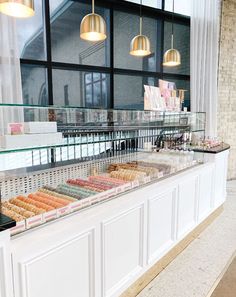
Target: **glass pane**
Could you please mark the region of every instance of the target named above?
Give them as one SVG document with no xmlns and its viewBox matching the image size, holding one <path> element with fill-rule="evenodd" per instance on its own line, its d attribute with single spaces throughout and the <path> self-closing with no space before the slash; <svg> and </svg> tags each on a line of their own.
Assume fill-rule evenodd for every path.
<svg viewBox="0 0 236 297">
<path fill-rule="evenodd" d="M 176 13 L 189 16 L 191 15 L 192 1 L 193 0 L 175 0 L 175 13 Z M 168 11 L 173 11 L 173 0 L 165 0 L 165 10 Z"/>
<path fill-rule="evenodd" d="M 54 104 L 60 106 L 66 106 L 64 105 L 73 106 L 83 107 L 100 108 L 107 108 L 108 104 L 108 98 L 110 98 L 109 87 L 109 82 L 110 78 L 109 74 L 93 73 L 84 72 L 80 71 L 69 70 L 65 70 L 53 69 L 53 88 Z M 65 84 L 67 87 L 67 98 L 65 98 L 64 93 L 64 88 Z M 94 77 L 96 77 L 96 81 L 94 81 Z"/>
<path fill-rule="evenodd" d="M 147 84 L 153 85 L 158 79 L 155 79 L 151 77 L 136 76 L 120 75 L 115 75 L 114 78 L 114 107 L 116 108 L 127 109 L 139 109 L 143 110 L 144 106 L 144 85 Z"/>
<path fill-rule="evenodd" d="M 92 84 L 89 85 L 88 84 L 85 88 L 86 96 L 86 102 L 88 106 L 92 106 L 93 101 L 92 100 Z"/>
<path fill-rule="evenodd" d="M 177 79 L 174 77 L 168 76 L 164 76 L 164 78 L 163 79 L 168 81 L 170 82 L 174 82 L 176 84 L 176 88 L 178 89 L 182 89 L 186 90 L 184 97 L 184 102 L 183 106 L 188 108 L 188 111 L 190 111 L 190 82 L 189 80 L 185 80 Z"/>
<path fill-rule="evenodd" d="M 54 13 L 56 10 L 60 10 L 60 7 L 64 5 L 63 4 L 66 2 L 70 2 L 69 1 L 61 0 L 52 0 L 54 1 L 49 1 L 50 3 L 49 2 L 50 6 L 50 14 Z"/>
<path fill-rule="evenodd" d="M 108 38 L 104 41 L 95 43 L 82 40 L 80 37 L 80 24 L 83 18 L 86 14 L 91 13 L 91 3 L 88 4 L 75 1 L 62 1 L 58 0 L 57 5 L 55 4 L 50 8 L 51 13 L 50 17 L 51 21 L 51 31 L 52 53 L 52 57 L 53 61 L 80 64 L 100 66 L 110 66 L 109 37 L 109 10 L 101 7 L 95 6 L 95 12 L 103 16 L 107 25 L 107 32 Z"/>
<path fill-rule="evenodd" d="M 102 78 L 100 73 L 93 73 L 93 82 L 100 81 L 101 81 Z"/>
<path fill-rule="evenodd" d="M 103 102 L 108 102 L 108 95 L 106 83 L 106 80 L 103 79 L 102 82 L 102 98 Z"/>
<path fill-rule="evenodd" d="M 93 93 L 94 91 L 93 100 L 95 102 L 93 102 L 95 106 L 102 106 L 102 92 L 101 81 L 99 82 L 97 82 L 93 84 Z"/>
<path fill-rule="evenodd" d="M 143 5 L 152 7 L 161 9 L 162 7 L 162 0 L 144 0 L 142 1 Z M 126 0 L 126 1 L 135 3 L 140 4 L 140 0 Z"/>
<path fill-rule="evenodd" d="M 23 100 L 24 104 L 37 105 L 48 105 L 48 96 L 47 75 L 46 68 L 33 65 L 27 65 L 21 64 L 22 85 L 23 93 Z"/>
<path fill-rule="evenodd" d="M 130 49 L 130 43 L 133 38 L 139 33 L 139 16 L 118 11 L 114 11 L 114 63 L 116 68 L 132 69 L 136 70 L 153 71 L 160 71 L 161 36 L 161 23 L 159 20 L 145 17 L 143 19 L 143 33 L 149 37 L 151 44 L 151 50 L 152 54 L 149 56 L 144 58 L 131 56 L 129 53 Z"/>
<path fill-rule="evenodd" d="M 85 83 L 88 84 L 92 82 L 92 73 L 86 73 L 85 76 Z"/>
<path fill-rule="evenodd" d="M 164 66 L 163 71 L 167 73 L 172 73 L 190 75 L 190 27 L 186 25 L 178 24 L 174 24 L 174 48 L 178 50 L 180 52 L 181 58 L 181 65 L 176 67 L 165 67 Z M 171 31 L 172 24 L 169 22 L 165 22 L 164 29 L 164 51 L 168 50 L 170 48 L 171 44 L 171 35 L 172 29 Z"/>
<path fill-rule="evenodd" d="M 28 18 L 17 18 L 16 21 L 17 33 L 17 37 L 20 55 L 21 58 L 30 59 L 41 60 L 45 60 L 45 45 L 44 41 L 45 29 L 43 20 L 43 16 L 44 10 L 42 0 L 34 1 L 35 7 L 35 13 L 34 17 Z"/>
</svg>

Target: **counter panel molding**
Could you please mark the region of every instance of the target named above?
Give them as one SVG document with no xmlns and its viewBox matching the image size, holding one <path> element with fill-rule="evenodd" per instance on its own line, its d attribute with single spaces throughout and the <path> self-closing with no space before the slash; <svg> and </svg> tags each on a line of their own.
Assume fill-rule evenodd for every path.
<svg viewBox="0 0 236 297">
<path fill-rule="evenodd" d="M 76 297 L 80 296 L 87 297 L 91 297 L 95 296 L 94 281 L 94 232 L 90 231 L 65 242 L 54 248 L 32 258 L 20 259 L 14 260 L 18 263 L 17 268 L 19 277 L 16 281 L 17 286 L 16 287 L 15 297 L 50 297 L 54 296 L 59 297 L 66 297 L 64 296 Z"/>
<path fill-rule="evenodd" d="M 122 213 L 102 223 L 102 278 L 103 282 L 102 291 L 102 296 L 106 297 L 111 296 L 130 279 L 131 279 L 143 268 L 143 240 L 144 204 L 141 205 Z"/>
<path fill-rule="evenodd" d="M 176 190 L 175 186 L 173 186 L 165 192 L 156 196 L 152 198 L 148 201 L 148 207 L 147 242 L 147 265 L 157 260 L 170 248 L 173 243 L 175 239 L 176 223 Z"/>
<path fill-rule="evenodd" d="M 215 170 L 214 168 L 215 174 L 215 190 L 214 194 L 215 198 L 214 205 L 215 208 L 222 204 L 226 197 L 226 190 L 227 170 L 227 165 L 228 155 L 228 151 L 225 151 L 220 154 L 217 154 L 215 158 Z"/>
<path fill-rule="evenodd" d="M 199 187 L 199 191 L 198 210 L 198 221 L 200 222 L 205 219 L 210 212 L 212 207 L 213 207 L 212 203 L 213 191 L 213 166 L 214 165 L 210 166 L 201 172 L 203 173 L 200 174 L 199 183 L 200 183 Z"/>
<path fill-rule="evenodd" d="M 178 189 L 178 199 L 177 205 L 178 203 L 177 218 L 177 238 L 180 239 L 186 235 L 195 225 L 197 220 L 196 215 L 197 215 L 196 210 L 198 194 L 198 184 L 199 180 L 197 175 L 191 175 L 184 180 L 180 182 Z"/>
</svg>

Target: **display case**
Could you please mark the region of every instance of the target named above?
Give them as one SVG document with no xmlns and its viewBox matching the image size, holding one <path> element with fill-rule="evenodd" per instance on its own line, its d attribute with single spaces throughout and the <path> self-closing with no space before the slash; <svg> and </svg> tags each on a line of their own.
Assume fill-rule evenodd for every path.
<svg viewBox="0 0 236 297">
<path fill-rule="evenodd" d="M 50 106 L 46 107 L 15 105 L 0 105 L 0 113 L 2 117 L 0 143 L 0 178 L 1 200 L 1 213 L 16 222 L 16 226 L 10 226 L 12 235 L 19 233 L 69 214 L 118 197 L 125 192 L 129 192 L 203 163 L 204 158 L 202 154 L 196 157 L 192 149 L 193 139 L 203 139 L 205 134 L 205 113 L 168 113 L 141 111 L 87 109 Z"/>
<path fill-rule="evenodd" d="M 205 138 L 205 113 L 166 113 L 142 111 L 110 110 L 102 110 L 74 108 L 0 105 L 1 130 L 0 169 L 1 206 L 0 221 L 0 262 L 4 263 L 0 283 L 4 296 L 9 297 L 35 296 L 56 297 L 75 296 L 92 297 L 116 297 L 130 295 L 125 292 L 133 283 L 143 285 L 143 277 L 148 280 L 154 275 L 148 271 L 160 271 L 169 263 L 198 235 L 200 230 L 221 213 L 226 197 L 226 182 L 229 147 L 225 144 L 215 147 L 217 140 Z"/>
</svg>

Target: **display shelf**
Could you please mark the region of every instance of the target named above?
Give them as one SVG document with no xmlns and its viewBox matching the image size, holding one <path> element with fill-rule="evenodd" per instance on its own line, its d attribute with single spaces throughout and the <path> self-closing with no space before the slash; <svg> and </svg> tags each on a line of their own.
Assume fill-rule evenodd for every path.
<svg viewBox="0 0 236 297">
<path fill-rule="evenodd" d="M 113 143 L 117 146 L 118 142 L 123 144 L 129 141 L 145 142 L 148 138 L 154 146 L 156 139 L 160 135 L 167 137 L 173 135 L 186 133 L 200 133 L 204 134 L 205 126 L 205 113 L 194 113 L 182 112 L 178 113 L 131 110 L 112 110 L 90 109 L 74 107 L 40 106 L 26 105 L 0 104 L 0 114 L 3 119 L 0 134 L 4 136 L 3 144 L 0 143 L 0 154 L 16 153 L 40 150 L 64 149 L 65 148 L 69 149 L 74 146 L 109 144 Z M 47 143 L 45 140 L 41 143 L 36 145 L 29 144 L 31 137 L 38 134 L 22 134 L 27 137 L 28 141 L 24 142 L 24 136 L 21 142 L 25 145 L 20 145 L 19 141 L 11 146 L 5 143 L 5 138 L 11 141 L 13 137 L 9 136 L 9 126 L 12 122 L 21 123 L 22 127 L 26 123 L 33 122 L 36 127 L 40 130 L 40 123 L 56 122 L 57 126 L 57 132 L 62 133 L 63 138 L 57 141 Z M 50 139 L 50 134 L 44 137 Z M 20 140 L 20 136 L 14 134 L 13 139 L 16 135 Z"/>
<path fill-rule="evenodd" d="M 167 124 L 178 125 L 181 121 L 188 120 L 188 124 L 194 121 L 198 125 L 205 123 L 205 113 L 175 112 L 160 112 L 154 111 L 132 110 L 128 110 L 92 109 L 77 107 L 42 106 L 32 105 L 10 104 L 0 104 L 0 111 L 5 115 L 9 115 L 9 119 L 3 119 L 10 122 L 12 120 L 17 121 L 17 118 L 26 121 L 56 121 L 59 125 L 74 126 L 99 126 L 103 125 L 108 126 L 110 125 L 115 126 L 143 126 L 141 125 L 149 126 L 151 122 L 155 123 L 155 128 L 159 125 Z M 204 125 L 202 127 L 204 130 Z"/>
<path fill-rule="evenodd" d="M 68 277 L 73 280 L 66 288 L 67 292 L 79 292 L 84 296 L 89 296 L 93 291 L 96 295 L 118 296 L 166 254 L 174 250 L 179 243 L 225 202 L 226 193 L 227 150 L 216 154 L 194 153 L 190 146 L 195 140 L 195 145 L 204 143 L 205 122 L 203 114 L 158 114 L 150 112 L 112 111 L 60 108 L 56 111 L 48 112 L 48 108 L 41 108 L 39 113 L 35 107 L 26 106 L 22 113 L 25 121 L 56 121 L 58 130 L 63 133 L 64 143 L 57 146 L 31 147 L 0 154 L 0 187 L 2 199 L 2 207 L 12 211 L 8 213 L 17 219 L 16 226 L 0 233 L 0 245 L 8 251 L 4 261 L 9 264 L 3 273 L 4 279 L 10 278 L 9 287 L 13 288 L 17 296 L 23 292 L 28 292 L 30 296 L 48 295 L 57 290 L 56 295 L 63 296 L 65 286 L 58 287 L 58 283 L 63 284 L 63 280 Z M 56 274 L 53 278 L 55 267 L 60 273 L 60 283 Z M 5 170 L 12 161 L 12 170 Z M 118 274 L 111 273 L 118 266 Z M 19 159 L 21 163 L 17 166 Z"/>
<path fill-rule="evenodd" d="M 114 164 L 121 164 L 118 166 L 132 166 L 129 164 L 140 164 L 141 167 L 146 161 L 149 167 L 145 167 L 148 172 L 156 171 L 155 175 L 143 175 L 140 179 L 125 180 L 108 189 L 98 192 L 90 193 L 83 198 L 79 199 L 75 199 L 68 204 L 52 211 L 48 211 L 45 213 L 31 217 L 25 219 L 25 223 L 19 222 L 12 230 L 12 234 L 18 233 L 46 223 L 54 218 L 54 220 L 71 213 L 111 199 L 114 199 L 125 192 L 129 192 L 140 187 L 154 183 L 165 178 L 169 177 L 200 164 L 201 162 L 194 160 L 191 155 L 187 156 L 179 153 L 170 153 L 167 157 L 166 152 L 160 153 L 135 152 L 127 154 L 99 160 L 86 162 L 45 170 L 37 171 L 32 173 L 16 175 L 10 175 L 0 181 L 0 185 L 3 198 L 3 207 L 5 202 L 14 197 L 28 197 L 21 200 L 24 202 L 31 198 L 30 193 L 42 193 L 38 191 L 44 187 L 57 189 L 58 185 L 65 184 L 65 188 L 68 180 L 74 180 L 75 182 L 80 178 L 84 183 L 95 169 L 99 177 L 106 180 L 110 178 L 107 174 L 108 168 Z M 73 183 L 70 191 L 74 188 Z"/>
<path fill-rule="evenodd" d="M 126 132 L 131 132 L 136 134 L 131 135 L 127 133 L 126 135 L 115 134 L 125 130 L 121 129 L 115 131 L 107 130 L 113 135 L 106 135 L 103 129 L 101 130 L 102 134 L 98 134 L 100 131 L 89 131 L 91 130 L 81 132 L 80 130 L 67 132 L 62 133 L 64 136 L 62 144 L 49 145 L 45 146 L 44 145 L 40 146 L 32 146 L 23 148 L 9 149 L 0 149 L 0 154 L 4 154 L 22 152 L 31 151 L 33 150 L 52 149 L 82 145 L 97 144 L 102 143 L 117 142 L 121 142 L 131 140 L 137 140 L 143 139 L 143 136 L 138 134 L 141 129 L 126 130 Z M 183 125 L 179 126 L 171 126 L 159 127 L 165 129 L 164 135 L 171 135 L 179 133 L 189 132 L 189 126 Z M 160 135 L 157 130 L 156 133 L 151 134 L 152 138 L 158 137 Z M 191 132 L 204 132 L 204 130 L 197 130 Z M 154 128 L 154 126 L 148 128 L 150 129 Z M 172 131 L 168 131 L 169 128 Z"/>
<path fill-rule="evenodd" d="M 13 234 L 29 229 L 86 207 L 115 198 L 120 194 L 172 175 L 202 163 L 202 159 L 194 160 L 194 153 L 188 150 L 188 146 L 191 142 L 192 134 L 199 133 L 204 136 L 205 118 L 205 113 L 172 113 L 120 110 L 104 110 L 68 107 L 69 108 L 51 106 L 45 107 L 1 104 L 0 110 L 3 120 L 0 155 L 0 188 L 2 196 L 2 212 L 18 222 L 12 231 Z M 57 133 L 59 136 L 59 142 L 51 143 Z M 40 139 L 40 145 L 35 145 L 34 139 Z M 19 139 L 26 139 L 25 144 L 20 144 Z"/>
<path fill-rule="evenodd" d="M 190 147 L 194 150 L 194 152 L 202 153 L 206 153 L 217 154 L 219 153 L 230 149 L 230 145 L 225 143 L 221 143 L 221 144 L 211 148 L 195 146 Z"/>
</svg>

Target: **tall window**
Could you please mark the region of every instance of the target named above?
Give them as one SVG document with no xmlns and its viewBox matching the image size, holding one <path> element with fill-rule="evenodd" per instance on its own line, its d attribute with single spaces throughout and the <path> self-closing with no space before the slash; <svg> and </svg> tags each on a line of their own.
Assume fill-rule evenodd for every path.
<svg viewBox="0 0 236 297">
<path fill-rule="evenodd" d="M 95 108 L 103 107 L 107 107 L 107 90 L 106 92 L 107 86 L 107 81 L 106 74 L 100 73 L 85 73 L 84 77 L 84 81 L 85 89 L 84 87 L 85 97 L 85 105 L 86 107 L 90 108 L 97 107 Z"/>
<path fill-rule="evenodd" d="M 143 109 L 143 84 L 149 84 L 158 85 L 158 79 L 164 79 L 176 82 L 177 88 L 187 88 L 187 97 L 189 101 L 190 73 L 189 49 L 190 39 L 190 18 L 176 14 L 174 19 L 175 43 L 182 56 L 182 63 L 180 67 L 169 69 L 162 66 L 163 52 L 170 46 L 171 20 L 170 14 L 164 10 L 168 8 L 168 1 L 166 0 L 166 8 L 162 0 L 143 0 L 143 32 L 150 38 L 152 54 L 144 58 L 138 58 L 129 55 L 130 40 L 139 32 L 139 0 L 96 0 L 96 12 L 103 16 L 107 25 L 107 39 L 102 42 L 93 43 L 80 40 L 80 22 L 85 15 L 91 12 L 91 0 L 36 0 L 35 5 L 35 17 L 17 20 L 19 49 L 21 54 L 21 66 L 24 102 L 28 104 L 44 105 L 48 104 L 103 108 L 120 108 Z"/>
</svg>

